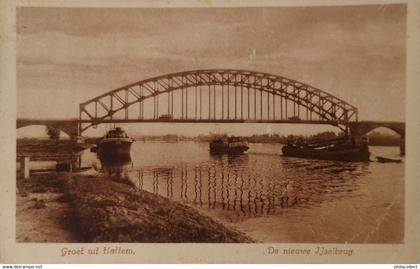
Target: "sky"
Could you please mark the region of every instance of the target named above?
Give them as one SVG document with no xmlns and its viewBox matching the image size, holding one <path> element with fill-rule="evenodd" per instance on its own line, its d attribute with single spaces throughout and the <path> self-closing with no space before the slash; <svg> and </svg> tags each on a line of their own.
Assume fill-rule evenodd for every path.
<svg viewBox="0 0 420 269">
<path fill-rule="evenodd" d="M 32 118 L 78 118 L 78 104 L 103 93 L 130 83 L 162 74 L 196 69 L 221 68 L 244 69 L 270 73 L 297 80 L 319 88 L 358 107 L 360 120 L 404 121 L 406 34 L 406 5 L 369 5 L 364 6 L 315 7 L 225 8 L 60 8 L 18 7 L 17 13 L 17 117 Z M 143 134 L 180 133 L 206 133 L 215 129 L 214 125 L 194 127 L 178 126 L 142 125 L 138 127 L 126 127 Z M 231 130 L 242 133 L 306 131 L 307 127 L 271 125 L 243 127 L 218 125 L 216 129 L 220 131 Z M 312 131 L 318 131 L 319 127 L 312 127 Z"/>
</svg>

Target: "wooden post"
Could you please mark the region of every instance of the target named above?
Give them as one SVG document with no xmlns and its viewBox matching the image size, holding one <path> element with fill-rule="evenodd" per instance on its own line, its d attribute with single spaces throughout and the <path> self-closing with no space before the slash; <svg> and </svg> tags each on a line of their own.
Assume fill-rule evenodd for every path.
<svg viewBox="0 0 420 269">
<path fill-rule="evenodd" d="M 30 157 L 29 157 L 23 156 L 25 157 L 21 157 L 20 162 L 20 168 L 21 174 L 24 179 L 28 179 L 30 176 Z"/>
</svg>

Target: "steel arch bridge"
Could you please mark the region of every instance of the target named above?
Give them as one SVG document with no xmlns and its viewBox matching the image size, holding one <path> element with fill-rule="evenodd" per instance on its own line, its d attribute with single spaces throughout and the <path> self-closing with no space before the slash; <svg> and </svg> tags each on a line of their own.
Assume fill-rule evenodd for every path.
<svg viewBox="0 0 420 269">
<path fill-rule="evenodd" d="M 79 123 L 79 134 L 93 126 L 103 123 L 146 122 L 225 122 L 290 123 L 329 124 L 337 126 L 345 130 L 350 122 L 357 122 L 358 118 L 357 108 L 337 97 L 307 84 L 283 77 L 266 73 L 242 70 L 222 69 L 208 69 L 181 72 L 163 75 L 139 81 L 105 93 L 80 104 Z"/>
</svg>

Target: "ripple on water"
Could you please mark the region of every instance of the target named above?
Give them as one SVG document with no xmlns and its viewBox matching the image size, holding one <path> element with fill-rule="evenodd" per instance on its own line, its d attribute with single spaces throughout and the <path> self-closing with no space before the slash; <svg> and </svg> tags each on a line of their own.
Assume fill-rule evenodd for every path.
<svg viewBox="0 0 420 269">
<path fill-rule="evenodd" d="M 250 154 L 234 156 L 223 155 L 213 156 L 208 153 L 208 144 L 191 142 L 173 143 L 161 143 L 155 142 L 135 144 L 132 153 L 133 165 L 125 167 L 122 175 L 130 179 L 139 188 L 198 208 L 203 212 L 217 217 L 223 221 L 239 223 L 262 217 L 265 224 L 278 220 L 276 216 L 296 216 L 303 221 L 315 221 L 318 215 L 307 212 L 317 212 L 329 204 L 348 203 L 356 201 L 367 208 L 378 207 L 374 205 L 377 195 L 371 192 L 380 189 L 383 185 L 371 185 L 382 183 L 375 179 L 379 177 L 385 178 L 390 177 L 392 173 L 387 174 L 376 167 L 377 163 L 357 163 L 289 158 L 281 157 L 279 145 L 258 145 L 256 151 L 251 144 Z M 396 169 L 404 169 L 397 164 Z M 390 165 L 386 169 L 392 169 Z"/>
</svg>

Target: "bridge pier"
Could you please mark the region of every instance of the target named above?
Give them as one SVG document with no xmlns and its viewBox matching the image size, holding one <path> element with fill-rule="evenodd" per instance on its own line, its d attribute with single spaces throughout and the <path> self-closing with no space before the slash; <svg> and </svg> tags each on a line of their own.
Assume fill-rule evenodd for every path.
<svg viewBox="0 0 420 269">
<path fill-rule="evenodd" d="M 400 156 L 405 156 L 405 138 L 403 137 L 401 137 L 400 152 Z"/>
<path fill-rule="evenodd" d="M 364 121 L 360 122 L 350 122 L 348 126 L 350 130 L 350 135 L 353 136 L 361 136 L 365 135 L 371 131 L 375 129 L 380 127 L 387 128 L 391 130 L 400 135 L 400 146 L 399 144 L 400 151 L 400 155 L 403 156 L 405 155 L 405 123 L 401 122 L 385 122 L 377 121 L 379 122 L 371 121 Z"/>
<path fill-rule="evenodd" d="M 26 156 L 24 156 L 19 159 L 20 167 L 20 171 L 22 178 L 27 179 L 30 177 L 30 157 Z"/>
</svg>

